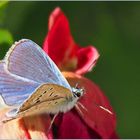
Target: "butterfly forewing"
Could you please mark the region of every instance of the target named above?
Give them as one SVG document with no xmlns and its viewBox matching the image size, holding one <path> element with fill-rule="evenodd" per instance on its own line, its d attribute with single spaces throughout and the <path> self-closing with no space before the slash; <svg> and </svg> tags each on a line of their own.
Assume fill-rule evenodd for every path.
<svg viewBox="0 0 140 140">
<path fill-rule="evenodd" d="M 13 74 L 29 79 L 35 81 L 39 83 L 51 83 L 60 85 L 70 89 L 71 91 L 71 89 L 68 83 L 59 70 L 52 60 L 49 57 L 37 44 L 30 40 L 26 39 L 24 39 L 14 44 L 8 52 L 5 58 L 6 62 L 6 66 L 7 70 Z"/>
<path fill-rule="evenodd" d="M 23 101 L 27 99 L 30 94 L 40 85 L 35 82 L 30 81 L 26 81 L 17 77 L 14 77 L 4 69 L 5 63 L 4 61 L 0 61 L 0 93 L 2 97 L 3 98 L 5 103 L 10 106 L 21 105 L 19 104 L 23 103 Z"/>
</svg>

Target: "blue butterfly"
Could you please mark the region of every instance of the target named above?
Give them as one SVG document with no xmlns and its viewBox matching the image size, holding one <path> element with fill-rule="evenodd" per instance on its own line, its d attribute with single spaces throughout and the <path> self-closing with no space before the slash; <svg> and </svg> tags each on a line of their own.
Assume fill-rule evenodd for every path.
<svg viewBox="0 0 140 140">
<path fill-rule="evenodd" d="M 10 48 L 5 57 L 0 63 L 0 93 L 5 103 L 12 108 L 6 115 L 9 119 L 2 122 L 7 122 L 8 120 L 35 114 L 43 113 L 47 113 L 56 114 L 60 112 L 65 112 L 69 110 L 75 106 L 78 100 L 84 93 L 83 89 L 76 87 L 71 87 L 52 60 L 37 44 L 30 40 L 26 39 L 23 39 L 16 43 Z"/>
</svg>

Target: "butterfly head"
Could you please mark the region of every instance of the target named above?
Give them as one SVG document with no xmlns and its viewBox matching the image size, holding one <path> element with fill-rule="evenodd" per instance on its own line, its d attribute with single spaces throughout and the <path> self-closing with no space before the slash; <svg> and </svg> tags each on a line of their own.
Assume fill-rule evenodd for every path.
<svg viewBox="0 0 140 140">
<path fill-rule="evenodd" d="M 76 86 L 72 88 L 72 92 L 75 98 L 79 98 L 78 99 L 82 96 L 83 96 L 84 92 L 84 88 L 79 88 L 77 83 Z"/>
</svg>

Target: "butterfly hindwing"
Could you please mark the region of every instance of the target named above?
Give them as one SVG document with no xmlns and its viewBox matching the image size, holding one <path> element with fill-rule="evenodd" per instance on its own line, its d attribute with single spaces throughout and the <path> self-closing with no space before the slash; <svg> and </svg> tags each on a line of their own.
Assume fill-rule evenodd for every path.
<svg viewBox="0 0 140 140">
<path fill-rule="evenodd" d="M 54 84 L 43 84 L 34 92 L 35 93 L 31 95 L 22 105 L 19 109 L 18 113 L 30 110 L 30 112 L 35 112 L 38 108 L 41 111 L 45 110 L 43 111 L 50 113 L 51 113 L 57 110 L 57 107 L 59 107 L 64 104 L 63 103 L 67 102 L 67 98 L 68 99 L 72 97 L 71 91 L 68 89 L 58 85 Z M 35 109 L 35 110 L 33 109 L 34 107 Z M 39 114 L 39 111 L 38 112 Z"/>
<path fill-rule="evenodd" d="M 5 56 L 7 70 L 13 74 L 29 79 L 37 82 L 41 84 L 42 83 L 51 83 L 60 85 L 65 87 L 71 89 L 68 83 L 59 70 L 52 60 L 49 57 L 37 44 L 32 41 L 27 39 L 23 39 L 13 45 L 11 48 L 7 53 L 6 58 Z"/>
<path fill-rule="evenodd" d="M 28 80 L 28 81 L 21 79 L 17 77 L 12 76 L 4 67 L 5 67 L 5 63 L 4 61 L 0 61 L 0 93 L 4 101 L 7 105 L 12 106 L 19 105 L 25 101 L 29 96 L 39 85 L 36 83 Z"/>
</svg>

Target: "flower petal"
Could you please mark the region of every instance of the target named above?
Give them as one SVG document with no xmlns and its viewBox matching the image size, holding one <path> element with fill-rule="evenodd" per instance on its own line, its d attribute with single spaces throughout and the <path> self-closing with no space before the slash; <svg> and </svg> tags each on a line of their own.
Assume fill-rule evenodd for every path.
<svg viewBox="0 0 140 140">
<path fill-rule="evenodd" d="M 64 14 L 61 10 L 61 9 L 57 7 L 51 14 L 49 20 L 49 30 L 48 34 L 45 39 L 43 46 L 44 51 L 48 54 L 58 67 L 63 71 L 71 71 L 75 72 L 79 74 L 83 74 L 91 70 L 99 56 L 98 52 L 94 47 L 90 46 L 86 48 L 79 48 L 81 47 L 74 42 L 76 41 L 74 41 L 70 31 L 68 20 Z"/>
<path fill-rule="evenodd" d="M 119 139 L 119 137 L 115 131 L 114 131 L 111 136 L 110 139 Z"/>
<path fill-rule="evenodd" d="M 75 49 L 74 48 L 74 42 L 70 32 L 68 20 L 67 19 L 63 13 L 60 9 L 61 8 L 56 8 L 52 13 L 50 16 L 49 21 L 49 32 L 45 40 L 43 47 L 44 49 L 49 55 L 52 59 L 59 67 L 60 68 L 62 67 L 63 63 L 67 62 L 67 61 L 72 54 Z"/>
<path fill-rule="evenodd" d="M 16 119 L 8 122 L 4 124 L 0 124 L 0 139 L 44 139 L 53 138 L 51 130 L 48 134 L 48 130 L 47 132 L 50 123 L 50 119 L 48 115 L 38 115 L 36 116 L 28 117 L 20 119 Z M 4 116 L 7 111 L 7 109 L 4 109 L 0 111 L 0 117 Z"/>
<path fill-rule="evenodd" d="M 80 112 L 78 108 L 77 110 L 79 113 L 79 114 L 85 123 L 91 128 L 95 131 L 103 138 L 110 138 L 115 131 L 116 125 L 116 116 L 108 100 L 98 86 L 96 85 L 91 81 L 81 76 L 77 75 L 73 73 L 67 72 L 63 72 L 63 73 L 69 82 L 71 86 L 75 86 L 76 83 L 79 83 L 79 86 L 84 88 L 85 89 L 85 93 L 83 97 L 81 97 L 80 102 L 83 106 L 79 105 L 79 107 L 81 111 Z"/>
<path fill-rule="evenodd" d="M 79 49 L 77 53 L 78 61 L 78 65 L 76 71 L 77 74 L 83 74 L 87 72 L 92 70 L 92 69 L 95 65 L 98 58 L 99 58 L 99 54 L 95 47 L 91 46 L 88 47 Z"/>
<path fill-rule="evenodd" d="M 57 138 L 62 139 L 85 139 L 96 138 L 100 138 L 98 134 L 95 133 L 97 132 L 93 132 L 84 122 L 77 113 L 78 112 L 74 109 L 72 109 L 72 110 L 64 114 L 63 113 L 63 117 L 61 114 L 61 117 L 58 117 L 59 125 L 57 125 L 57 130 L 58 130 L 57 134 Z M 61 124 L 60 122 L 61 120 Z"/>
<path fill-rule="evenodd" d="M 56 21 L 57 23 L 57 19 L 61 17 L 62 15 L 63 17 L 63 13 L 59 7 L 56 7 L 52 13 L 50 14 L 48 26 L 48 30 L 50 31 L 54 25 L 55 23 Z"/>
</svg>

